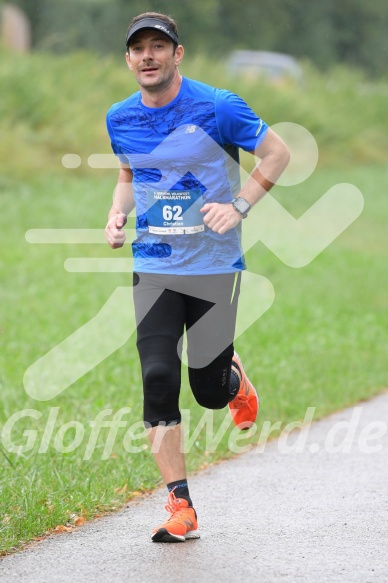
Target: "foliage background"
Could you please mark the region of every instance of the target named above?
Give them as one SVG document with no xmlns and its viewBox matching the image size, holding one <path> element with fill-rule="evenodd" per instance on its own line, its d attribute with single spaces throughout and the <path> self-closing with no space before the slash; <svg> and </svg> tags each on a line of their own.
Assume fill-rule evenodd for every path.
<svg viewBox="0 0 388 583">
<path fill-rule="evenodd" d="M 146 3 L 142 0 L 85 0 L 14 0 L 28 15 L 32 22 L 34 47 L 51 51 L 62 52 L 82 48 L 91 49 L 100 53 L 123 51 L 126 27 L 134 15 L 147 11 L 158 11 L 167 13 L 177 19 L 183 42 L 192 54 L 202 53 L 208 56 L 210 66 L 215 57 L 219 57 L 235 49 L 270 50 L 289 53 L 299 58 L 307 58 L 323 70 L 338 62 L 363 68 L 369 75 L 375 77 L 385 74 L 388 57 L 387 29 L 388 25 L 388 5 L 386 0 L 308 0 L 245 0 L 241 2 L 234 0 L 148 0 Z"/>
</svg>

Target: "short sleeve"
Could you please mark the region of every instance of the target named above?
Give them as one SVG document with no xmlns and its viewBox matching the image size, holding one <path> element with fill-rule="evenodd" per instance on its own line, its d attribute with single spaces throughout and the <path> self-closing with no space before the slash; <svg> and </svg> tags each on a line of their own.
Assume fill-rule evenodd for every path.
<svg viewBox="0 0 388 583">
<path fill-rule="evenodd" d="M 117 140 L 113 129 L 110 120 L 110 116 L 111 110 L 109 110 L 107 114 L 106 119 L 107 130 L 110 138 L 111 144 L 112 149 L 115 155 L 119 158 L 120 162 L 124 164 L 128 164 L 128 160 L 117 142 Z"/>
<path fill-rule="evenodd" d="M 258 116 L 254 113 L 250 107 L 237 95 L 225 90 L 219 90 L 216 102 L 216 116 L 218 129 L 222 143 L 234 145 L 247 151 L 254 151 L 262 142 L 267 132 L 268 128 L 267 124 Z"/>
</svg>

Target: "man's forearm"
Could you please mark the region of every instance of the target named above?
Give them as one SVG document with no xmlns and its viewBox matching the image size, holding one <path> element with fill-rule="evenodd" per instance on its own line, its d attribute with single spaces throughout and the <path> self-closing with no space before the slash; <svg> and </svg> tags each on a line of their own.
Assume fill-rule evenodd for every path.
<svg viewBox="0 0 388 583">
<path fill-rule="evenodd" d="M 133 192 L 133 188 L 131 183 L 125 183 L 119 182 L 115 188 L 112 207 L 109 213 L 109 216 L 119 213 L 125 214 L 126 217 L 135 207 Z"/>
<path fill-rule="evenodd" d="M 115 188 L 112 207 L 109 213 L 109 217 L 115 214 L 121 213 L 127 216 L 135 207 L 132 180 L 132 173 L 125 169 L 121 169 L 119 175 L 117 184 Z"/>
<path fill-rule="evenodd" d="M 251 153 L 260 158 L 260 162 L 254 169 L 250 175 L 246 183 L 238 194 L 249 202 L 251 206 L 257 203 L 272 187 L 276 182 L 286 167 L 290 159 L 290 153 L 286 145 L 280 137 L 269 128 L 263 142 Z"/>
<path fill-rule="evenodd" d="M 268 153 L 253 170 L 240 192 L 238 196 L 241 196 L 249 202 L 252 206 L 258 202 L 273 186 L 286 167 L 289 161 L 289 153 L 287 148 Z"/>
</svg>

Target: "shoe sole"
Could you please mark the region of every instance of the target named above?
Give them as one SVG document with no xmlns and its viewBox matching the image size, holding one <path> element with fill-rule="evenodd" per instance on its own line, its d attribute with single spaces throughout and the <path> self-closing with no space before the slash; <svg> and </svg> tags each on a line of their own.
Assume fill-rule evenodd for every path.
<svg viewBox="0 0 388 583">
<path fill-rule="evenodd" d="M 160 542 L 175 543 L 184 542 L 187 540 L 195 539 L 199 539 L 201 537 L 197 531 L 190 531 L 184 535 L 177 535 L 169 533 L 165 528 L 161 528 L 155 533 L 151 536 L 152 542 Z"/>
</svg>

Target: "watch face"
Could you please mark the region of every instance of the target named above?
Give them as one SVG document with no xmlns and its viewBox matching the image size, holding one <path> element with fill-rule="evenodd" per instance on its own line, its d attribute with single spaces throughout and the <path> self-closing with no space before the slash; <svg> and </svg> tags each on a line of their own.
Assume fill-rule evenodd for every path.
<svg viewBox="0 0 388 583">
<path fill-rule="evenodd" d="M 250 208 L 250 204 L 244 199 L 240 197 L 236 197 L 238 198 L 234 199 L 234 204 L 235 208 L 242 214 L 245 214 Z"/>
</svg>

